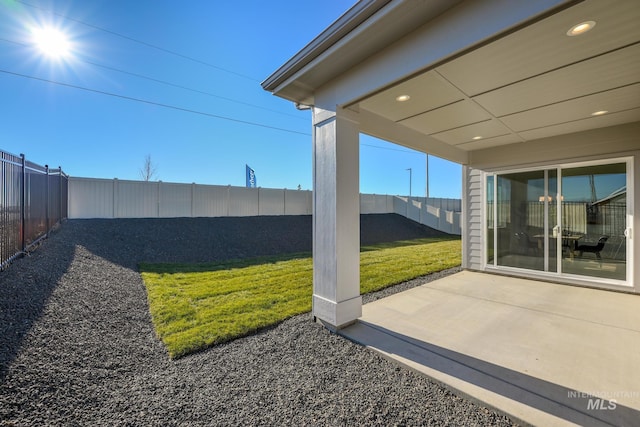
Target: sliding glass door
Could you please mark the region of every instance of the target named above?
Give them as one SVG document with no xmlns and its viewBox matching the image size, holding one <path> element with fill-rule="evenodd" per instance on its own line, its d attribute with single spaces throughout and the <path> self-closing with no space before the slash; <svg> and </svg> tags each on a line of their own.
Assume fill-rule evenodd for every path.
<svg viewBox="0 0 640 427">
<path fill-rule="evenodd" d="M 623 281 L 627 280 L 627 229 L 628 211 L 627 206 L 628 160 L 607 164 L 592 164 L 490 174 L 486 177 L 487 237 L 487 263 L 493 267 L 523 269 L 557 274 L 585 276 Z"/>
<path fill-rule="evenodd" d="M 493 250 L 497 256 L 490 258 L 497 266 L 501 266 L 543 271 L 557 271 L 557 261 L 555 261 L 557 249 L 557 237 L 553 230 L 557 215 L 556 199 L 557 189 L 557 172 L 553 170 L 539 170 L 535 171 L 520 172 L 491 176 L 488 187 L 494 192 L 488 201 L 489 210 L 495 213 L 495 229 L 489 231 Z M 492 182 L 496 182 L 495 189 Z"/>
<path fill-rule="evenodd" d="M 561 203 L 563 227 L 563 244 L 562 269 L 564 273 L 622 280 L 626 280 L 627 244 L 626 232 L 627 228 L 627 163 L 612 164 L 567 168 L 562 168 L 562 194 Z"/>
</svg>

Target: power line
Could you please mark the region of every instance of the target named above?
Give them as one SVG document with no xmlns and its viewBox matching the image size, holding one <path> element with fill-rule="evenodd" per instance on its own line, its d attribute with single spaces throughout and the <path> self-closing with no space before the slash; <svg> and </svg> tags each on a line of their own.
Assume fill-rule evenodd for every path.
<svg viewBox="0 0 640 427">
<path fill-rule="evenodd" d="M 110 96 L 123 99 L 176 110 L 205 116 L 234 122 L 254 126 L 296 134 L 307 136 L 312 136 L 308 133 L 267 125 L 260 123 L 247 121 L 219 115 L 199 111 L 143 99 L 113 93 L 84 87 L 28 75 L 9 71 L 0 68 L 0 72 L 11 75 L 35 80 L 94 93 Z M 420 153 L 407 150 L 384 147 L 369 144 L 361 143 L 362 146 L 393 151 L 403 152 L 413 154 L 420 154 Z"/>
<path fill-rule="evenodd" d="M 307 136 L 312 136 L 308 133 L 268 125 L 260 123 L 237 119 L 190 109 L 143 99 L 113 93 L 84 87 L 28 75 L 9 71 L 0 68 L 1 73 L 30 79 L 71 88 L 118 98 L 137 102 L 161 107 L 190 113 L 219 119 L 259 127 Z"/>
<path fill-rule="evenodd" d="M 306 120 L 306 119 L 292 114 L 279 111 L 247 102 L 214 94 L 209 92 L 196 89 L 147 76 L 100 64 L 85 60 L 81 60 L 84 62 L 94 66 L 118 72 L 169 86 L 201 94 L 246 106 L 276 113 L 302 120 Z"/>
<path fill-rule="evenodd" d="M 408 153 L 413 154 L 424 154 L 416 151 L 413 151 L 401 149 L 392 148 L 388 147 L 384 147 L 368 144 L 363 143 L 360 145 L 375 148 L 388 150 L 392 151 L 396 151 Z"/>
<path fill-rule="evenodd" d="M 174 51 L 127 36 L 120 33 L 97 26 L 59 13 L 43 7 L 31 4 L 21 0 L 14 0 L 26 6 L 46 11 L 63 18 L 112 35 L 164 52 L 208 67 L 259 83 L 259 80 L 247 75 L 224 68 L 178 52 Z"/>
<path fill-rule="evenodd" d="M 97 63 L 80 58 L 77 58 L 77 60 L 88 64 L 94 66 L 128 75 L 162 84 L 173 87 L 201 94 L 239 104 L 291 117 L 301 120 L 306 120 L 306 119 L 293 114 L 287 113 L 239 100 L 218 95 L 205 91 L 188 87 L 136 73 L 131 72 L 117 68 Z M 0 41 L 1 41 L 25 47 L 30 47 L 30 44 L 15 41 L 0 37 Z"/>
</svg>

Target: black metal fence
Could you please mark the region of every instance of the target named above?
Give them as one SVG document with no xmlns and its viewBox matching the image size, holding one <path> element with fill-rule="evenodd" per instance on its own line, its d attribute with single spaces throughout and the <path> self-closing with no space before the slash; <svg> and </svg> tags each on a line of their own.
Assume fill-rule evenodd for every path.
<svg viewBox="0 0 640 427">
<path fill-rule="evenodd" d="M 5 269 L 10 262 L 34 248 L 58 223 L 67 218 L 68 176 L 60 169 L 50 169 L 46 166 L 41 166 L 26 160 L 24 155 L 17 156 L 1 151 L 0 153 L 0 270 Z"/>
</svg>

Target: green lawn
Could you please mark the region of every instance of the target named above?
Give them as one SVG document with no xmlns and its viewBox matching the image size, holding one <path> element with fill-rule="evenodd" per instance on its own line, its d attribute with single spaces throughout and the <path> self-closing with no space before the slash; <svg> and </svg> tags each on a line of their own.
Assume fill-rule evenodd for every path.
<svg viewBox="0 0 640 427">
<path fill-rule="evenodd" d="M 310 254 L 294 254 L 215 263 L 199 264 L 140 264 L 140 270 L 147 289 L 151 314 L 157 334 L 165 344 L 171 357 L 176 358 L 251 333 L 295 315 L 311 311 L 312 279 L 312 262 Z M 365 247 L 361 248 L 361 293 L 367 293 L 417 277 L 459 265 L 461 261 L 461 243 L 459 238 L 423 239 Z"/>
</svg>

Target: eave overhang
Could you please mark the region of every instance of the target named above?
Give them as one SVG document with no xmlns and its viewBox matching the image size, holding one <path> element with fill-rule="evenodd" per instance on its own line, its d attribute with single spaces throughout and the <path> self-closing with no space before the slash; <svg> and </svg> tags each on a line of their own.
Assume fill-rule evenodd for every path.
<svg viewBox="0 0 640 427">
<path fill-rule="evenodd" d="M 354 29 L 390 2 L 392 0 L 364 0 L 358 2 L 320 34 L 261 83 L 263 89 L 274 93 L 281 84 L 288 80 L 303 68 L 344 37 Z"/>
<path fill-rule="evenodd" d="M 368 58 L 463 0 L 402 1 L 398 0 L 361 0 L 265 80 L 261 84 L 264 90 L 270 91 L 275 95 L 299 104 L 312 105 L 315 90 Z"/>
</svg>

